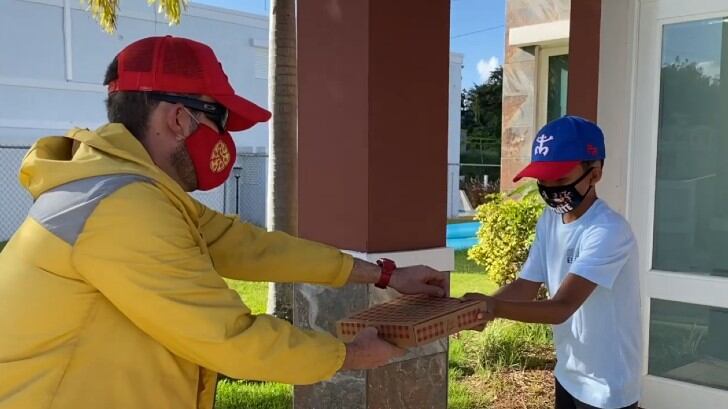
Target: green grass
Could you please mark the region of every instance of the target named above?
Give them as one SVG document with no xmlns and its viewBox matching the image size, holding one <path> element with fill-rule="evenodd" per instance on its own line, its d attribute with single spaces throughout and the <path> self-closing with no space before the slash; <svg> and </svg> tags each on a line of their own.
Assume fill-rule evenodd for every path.
<svg viewBox="0 0 728 409">
<path fill-rule="evenodd" d="M 525 407 L 543 409 L 553 407 L 551 370 L 555 361 L 552 344 L 550 327 L 543 325 L 526 324 L 496 319 L 484 332 L 465 331 L 450 337 L 449 364 L 448 409 L 483 409 L 493 407 L 496 401 L 504 408 Z"/>
<path fill-rule="evenodd" d="M 461 273 L 452 273 L 450 280 L 450 291 L 452 297 L 460 297 L 469 292 L 474 292 L 486 294 L 490 294 L 497 290 L 498 286 L 481 274 Z"/>
<path fill-rule="evenodd" d="M 234 290 L 237 291 L 243 301 L 251 310 L 252 314 L 265 314 L 267 307 L 268 283 L 238 281 L 226 279 L 228 286 Z"/>
<path fill-rule="evenodd" d="M 479 266 L 473 261 L 467 259 L 467 250 L 459 250 L 455 252 L 455 268 L 454 272 L 463 273 L 484 274 L 485 270 L 484 268 Z"/>
<path fill-rule="evenodd" d="M 460 250 L 455 252 L 455 271 L 451 273 L 450 286 L 450 292 L 452 297 L 460 297 L 466 293 L 471 292 L 490 294 L 496 291 L 498 287 L 495 283 L 487 279 L 484 273 L 484 269 L 476 264 L 472 261 L 467 259 L 467 250 Z"/>
<path fill-rule="evenodd" d="M 467 376 L 458 369 L 450 368 L 448 374 L 448 409 L 461 409 L 490 408 L 493 400 L 492 395 L 481 393 L 483 394 L 474 393 L 466 382 Z"/>
<path fill-rule="evenodd" d="M 290 409 L 292 406 L 292 396 L 293 386 L 275 383 L 265 383 L 223 380 L 218 383 L 215 409 Z"/>
<path fill-rule="evenodd" d="M 550 369 L 554 363 L 554 357 L 552 351 L 552 334 L 549 326 L 537 324 L 527 324 L 501 320 L 497 320 L 489 324 L 487 331 L 479 332 L 467 331 L 459 334 L 451 339 L 450 366 L 471 374 L 480 371 L 487 371 L 545 369 Z"/>
</svg>

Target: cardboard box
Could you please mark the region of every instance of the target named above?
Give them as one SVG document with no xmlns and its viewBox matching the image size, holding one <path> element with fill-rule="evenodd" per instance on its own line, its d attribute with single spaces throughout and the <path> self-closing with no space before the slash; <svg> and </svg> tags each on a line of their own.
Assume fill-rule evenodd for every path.
<svg viewBox="0 0 728 409">
<path fill-rule="evenodd" d="M 464 301 L 454 298 L 436 298 L 423 295 L 403 296 L 360 312 L 337 322 L 336 327 L 338 337 L 345 342 L 353 341 L 358 332 L 368 327 L 376 327 L 380 337 L 394 344 L 404 348 L 420 346 L 473 327 L 485 321 L 477 319 L 478 312 L 486 309 L 486 301 Z"/>
</svg>

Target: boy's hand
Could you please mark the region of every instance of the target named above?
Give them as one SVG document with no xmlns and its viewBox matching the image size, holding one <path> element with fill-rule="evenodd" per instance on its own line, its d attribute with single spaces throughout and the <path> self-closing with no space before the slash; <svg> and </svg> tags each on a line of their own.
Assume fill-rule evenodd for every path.
<svg viewBox="0 0 728 409">
<path fill-rule="evenodd" d="M 465 301 L 486 301 L 486 309 L 479 312 L 477 319 L 484 322 L 473 327 L 468 329 L 478 331 L 483 331 L 487 327 L 488 323 L 492 321 L 496 318 L 495 313 L 497 302 L 495 298 L 478 293 L 466 293 L 461 299 Z"/>
<path fill-rule="evenodd" d="M 341 370 L 354 370 L 373 369 L 387 364 L 393 359 L 405 355 L 407 351 L 379 338 L 377 328 L 369 327 L 358 333 L 354 340 L 346 345 L 346 357 Z"/>
</svg>

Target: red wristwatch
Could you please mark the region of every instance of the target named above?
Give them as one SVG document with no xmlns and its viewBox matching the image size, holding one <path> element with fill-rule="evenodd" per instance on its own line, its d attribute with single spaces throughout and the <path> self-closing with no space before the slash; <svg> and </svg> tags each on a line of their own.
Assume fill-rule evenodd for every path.
<svg viewBox="0 0 728 409">
<path fill-rule="evenodd" d="M 393 260 L 385 258 L 382 258 L 376 261 L 381 270 L 381 274 L 379 280 L 375 285 L 377 287 L 383 289 L 387 288 L 394 270 L 396 270 L 397 266 Z"/>
</svg>

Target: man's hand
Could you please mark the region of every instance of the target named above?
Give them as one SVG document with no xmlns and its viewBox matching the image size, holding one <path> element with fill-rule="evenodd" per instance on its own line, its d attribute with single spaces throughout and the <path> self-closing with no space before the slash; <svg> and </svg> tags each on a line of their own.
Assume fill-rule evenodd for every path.
<svg viewBox="0 0 728 409">
<path fill-rule="evenodd" d="M 447 275 L 444 273 L 423 265 L 414 266 L 395 269 L 390 280 L 389 286 L 403 294 L 426 294 L 438 297 L 443 297 L 447 295 L 448 284 Z"/>
<path fill-rule="evenodd" d="M 428 294 L 434 296 L 443 297 L 447 295 L 448 283 L 447 275 L 444 273 L 423 265 L 399 268 L 393 271 L 388 285 L 403 294 Z M 349 278 L 349 283 L 362 283 L 373 284 L 379 281 L 381 274 L 381 270 L 378 265 L 359 259 L 355 259 L 353 269 Z"/>
<path fill-rule="evenodd" d="M 385 365 L 395 358 L 405 355 L 407 351 L 381 339 L 378 337 L 376 328 L 370 327 L 361 331 L 351 343 L 346 344 L 346 357 L 341 370 L 354 370 L 373 369 Z"/>
<path fill-rule="evenodd" d="M 495 313 L 498 299 L 478 293 L 466 293 L 461 299 L 465 301 L 486 301 L 486 310 L 481 310 L 477 316 L 478 321 L 484 321 L 484 322 L 473 327 L 469 328 L 469 329 L 477 331 L 483 331 L 487 326 L 489 322 L 493 321 L 496 317 Z"/>
</svg>

